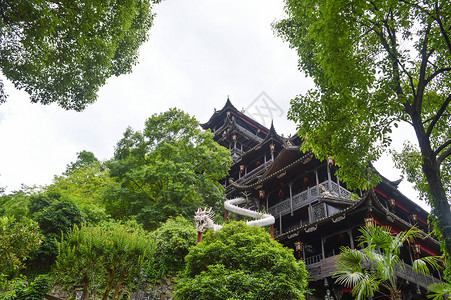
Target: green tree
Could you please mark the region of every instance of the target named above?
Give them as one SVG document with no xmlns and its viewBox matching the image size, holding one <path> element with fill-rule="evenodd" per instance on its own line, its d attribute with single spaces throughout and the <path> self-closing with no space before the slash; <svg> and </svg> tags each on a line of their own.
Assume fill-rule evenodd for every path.
<svg viewBox="0 0 451 300">
<path fill-rule="evenodd" d="M 148 32 L 153 22 L 152 5 L 161 1 L 141 0 L 116 1 L 112 0 L 99 1 L 85 0 L 72 1 L 4 0 L 0 2 L 0 68 L 3 73 L 18 89 L 22 89 L 30 94 L 32 102 L 46 104 L 55 102 L 63 108 L 80 111 L 96 100 L 98 88 L 105 83 L 107 78 L 131 72 L 132 67 L 137 61 L 139 47 L 148 37 Z M 6 99 L 2 81 L 0 87 L 0 103 Z"/>
<path fill-rule="evenodd" d="M 157 229 L 151 233 L 151 236 L 154 241 L 151 259 L 148 270 L 148 280 L 157 280 L 174 274 L 184 269 L 185 265 L 184 259 L 191 247 L 196 245 L 197 232 L 194 223 L 189 221 L 179 215 L 178 217 L 169 219 Z"/>
<path fill-rule="evenodd" d="M 104 290 L 102 297 L 103 300 L 109 299 L 111 291 L 113 300 L 118 299 L 123 291 L 124 283 L 127 279 L 137 275 L 144 268 L 151 250 L 151 240 L 148 235 L 139 225 L 131 223 L 123 225 L 111 222 L 94 227 L 82 226 L 75 226 L 59 244 L 59 254 L 56 263 L 56 273 L 62 283 L 68 286 L 79 284 L 83 285 L 83 294 L 81 299 L 85 300 L 96 296 L 97 288 Z"/>
<path fill-rule="evenodd" d="M 211 231 L 207 232 L 202 243 L 192 248 L 186 258 L 186 267 L 182 278 L 176 285 L 175 299 L 207 299 L 211 300 L 218 299 L 303 299 L 306 292 L 308 274 L 302 261 L 296 261 L 291 250 L 283 246 L 271 238 L 269 233 L 261 228 L 248 226 L 244 223 L 232 223 L 224 226 L 221 230 L 215 232 Z"/>
<path fill-rule="evenodd" d="M 108 218 L 103 201 L 104 194 L 107 189 L 113 188 L 118 185 L 109 175 L 108 171 L 101 162 L 95 160 L 89 163 L 77 164 L 79 160 L 74 164 L 68 165 L 68 171 L 70 166 L 77 165 L 70 172 L 66 172 L 62 175 L 58 176 L 54 176 L 53 184 L 42 188 L 47 193 L 60 194 L 61 196 L 69 198 L 76 204 L 86 222 L 91 224 L 95 224 Z"/>
<path fill-rule="evenodd" d="M 392 233 L 390 228 L 370 225 L 359 229 L 362 234 L 359 238 L 360 245 L 366 246 L 363 250 L 353 249 L 346 247 L 342 247 L 341 253 L 338 257 L 337 270 L 334 275 L 337 282 L 347 287 L 352 287 L 352 295 L 359 299 L 365 299 L 369 296 L 374 296 L 374 291 L 379 291 L 394 300 L 402 300 L 401 291 L 397 279 L 396 268 L 403 269 L 405 265 L 400 258 L 400 252 L 403 245 L 412 243 L 417 238 L 422 237 L 422 233 L 413 227 L 407 231 L 402 231 L 396 235 Z M 429 256 L 415 260 L 412 266 L 414 271 L 425 274 L 429 273 L 428 265 L 436 269 L 439 268 L 437 258 Z"/>
<path fill-rule="evenodd" d="M 52 286 L 51 282 L 47 275 L 40 275 L 30 282 L 25 276 L 22 275 L 16 278 L 4 283 L 4 289 L 0 291 L 0 300 L 39 300 L 44 299 L 45 294 L 49 291 Z M 1 279 L 0 282 L 1 285 Z"/>
<path fill-rule="evenodd" d="M 35 186 L 30 187 L 25 185 L 22 185 L 21 189 L 17 191 L 14 191 L 8 194 L 2 195 L 0 197 L 0 216 L 13 216 L 19 219 L 22 217 L 28 216 L 28 208 L 30 201 L 30 196 L 34 195 L 40 191 L 40 188 Z"/>
<path fill-rule="evenodd" d="M 99 161 L 92 152 L 84 150 L 82 151 L 77 153 L 77 160 L 67 165 L 66 170 L 63 174 L 64 175 L 69 175 L 81 168 L 84 167 L 90 166 L 90 165 L 95 163 L 99 163 Z"/>
<path fill-rule="evenodd" d="M 435 228 L 449 263 L 451 251 L 451 212 L 449 203 L 451 171 L 451 140 L 449 104 L 451 100 L 451 28 L 448 23 L 451 18 L 451 5 L 449 1 L 432 1 L 378 0 L 374 1 L 328 0 L 285 0 L 288 18 L 274 24 L 275 29 L 297 52 L 300 58 L 298 67 L 314 79 L 316 88 L 292 100 L 288 118 L 297 122 L 300 136 L 304 138 L 302 150 L 312 150 L 318 158 L 324 159 L 331 155 L 340 167 L 339 175 L 351 187 L 366 188 L 376 185 L 378 178 L 367 167 L 369 162 L 377 160 L 390 144 L 390 135 L 392 128 L 402 122 L 413 126 L 420 148 L 407 148 L 398 159 L 412 182 L 418 181 L 428 183 L 417 185 L 431 206 L 436 219 Z M 415 160 L 409 160 L 409 155 L 414 156 Z"/>
<path fill-rule="evenodd" d="M 13 271 L 24 267 L 24 262 L 29 258 L 31 253 L 37 249 L 40 245 L 43 237 L 39 230 L 38 224 L 34 221 L 26 218 L 22 218 L 16 221 L 14 217 L 9 217 L 5 216 L 0 218 L 0 273 L 9 273 Z"/>
<path fill-rule="evenodd" d="M 62 235 L 70 231 L 74 225 L 79 225 L 84 221 L 80 211 L 76 205 L 71 199 L 63 197 L 59 194 L 53 194 L 49 193 L 36 195 L 31 197 L 29 208 L 30 213 L 30 217 L 38 223 L 44 238 L 43 243 L 35 253 L 29 263 L 32 268 L 40 272 L 45 272 L 49 270 L 55 261 L 58 251 L 56 242 L 61 240 Z"/>
<path fill-rule="evenodd" d="M 170 216 L 182 215 L 191 218 L 199 205 L 206 205 L 216 207 L 221 206 L 224 199 L 223 193 L 224 189 L 218 181 L 227 176 L 231 160 L 228 150 L 216 143 L 213 139 L 213 134 L 202 130 L 197 121 L 180 110 L 172 109 L 164 113 L 154 115 L 146 121 L 145 128 L 142 132 L 136 132 L 129 128 L 125 132 L 123 137 L 117 144 L 114 157 L 108 164 L 111 176 L 117 179 L 121 186 L 110 190 L 105 204 L 107 211 L 114 217 L 135 215 L 146 227 L 156 228 L 159 223 L 164 221 Z M 117 216 L 114 212 L 122 214 Z"/>
</svg>

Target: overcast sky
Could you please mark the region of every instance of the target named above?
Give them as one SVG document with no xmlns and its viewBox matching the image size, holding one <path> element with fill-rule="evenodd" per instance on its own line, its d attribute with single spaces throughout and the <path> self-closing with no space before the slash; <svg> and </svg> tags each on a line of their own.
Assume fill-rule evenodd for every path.
<svg viewBox="0 0 451 300">
<path fill-rule="evenodd" d="M 81 113 L 66 111 L 55 105 L 46 106 L 30 103 L 28 94 L 17 90 L 3 77 L 9 97 L 7 103 L 0 106 L 0 186 L 7 187 L 7 191 L 18 190 L 22 183 L 30 186 L 50 184 L 54 175 L 63 173 L 67 164 L 76 159 L 76 153 L 85 150 L 92 151 L 100 160 L 112 158 L 115 145 L 128 125 L 139 131 L 143 128 L 145 120 L 153 114 L 163 112 L 172 107 L 177 107 L 194 116 L 202 123 L 207 121 L 215 109 L 222 108 L 228 96 L 237 109 L 245 108 L 250 113 L 262 99 L 261 92 L 265 93 L 264 100 L 275 103 L 273 117 L 276 131 L 286 136 L 295 132 L 295 125 L 285 119 L 290 99 L 312 87 L 312 81 L 297 70 L 297 53 L 279 38 L 274 36 L 271 26 L 272 22 L 283 17 L 283 2 L 278 0 L 197 0 L 191 1 L 167 0 L 156 6 L 155 24 L 151 29 L 149 41 L 141 47 L 139 62 L 131 74 L 109 79 L 106 85 L 100 89 L 98 100 Z M 391 180 L 399 179 L 399 171 L 392 169 L 390 160 L 386 159 L 376 165 L 380 172 Z M 403 182 L 400 187 L 402 192 L 413 199 L 417 195 Z M 257 121 L 269 123 L 269 117 Z M 395 139 L 400 146 L 402 139 Z M 398 132 L 402 137 L 406 132 Z"/>
</svg>

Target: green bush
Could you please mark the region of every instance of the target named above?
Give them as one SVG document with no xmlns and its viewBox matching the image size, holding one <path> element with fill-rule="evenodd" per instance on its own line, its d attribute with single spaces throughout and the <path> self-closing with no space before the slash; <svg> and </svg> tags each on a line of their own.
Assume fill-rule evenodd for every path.
<svg viewBox="0 0 451 300">
<path fill-rule="evenodd" d="M 44 296 L 50 289 L 52 285 L 47 275 L 41 275 L 34 279 L 30 284 L 27 283 L 27 279 L 25 276 L 21 276 L 10 281 L 4 283 L 4 293 L 0 292 L 0 300 L 42 300 Z"/>
<path fill-rule="evenodd" d="M 206 234 L 202 243 L 192 248 L 185 259 L 186 265 L 183 278 L 176 284 L 175 298 L 181 300 L 195 299 L 199 300 L 248 299 L 304 299 L 304 294 L 308 292 L 307 287 L 308 274 L 302 261 L 296 261 L 292 250 L 285 247 L 271 238 L 269 233 L 261 228 L 248 226 L 241 222 L 234 222 L 224 226 L 221 230 L 215 232 L 210 231 Z"/>
<path fill-rule="evenodd" d="M 178 217 L 169 219 L 160 227 L 152 233 L 152 237 L 155 241 L 151 257 L 152 260 L 147 273 L 149 281 L 154 281 L 177 272 L 183 270 L 185 265 L 184 259 L 191 247 L 196 245 L 197 234 L 194 223 L 187 220 L 180 216 Z"/>
</svg>

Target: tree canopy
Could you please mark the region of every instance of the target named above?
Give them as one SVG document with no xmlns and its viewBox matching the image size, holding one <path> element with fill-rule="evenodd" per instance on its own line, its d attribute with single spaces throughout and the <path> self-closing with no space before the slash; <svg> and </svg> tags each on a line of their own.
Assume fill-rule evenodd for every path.
<svg viewBox="0 0 451 300">
<path fill-rule="evenodd" d="M 451 171 L 451 140 L 449 104 L 451 100 L 451 49 L 450 34 L 451 4 L 447 1 L 433 1 L 379 0 L 374 1 L 328 0 L 286 0 L 287 18 L 274 24 L 275 31 L 298 51 L 299 58 L 299 68 L 314 79 L 316 88 L 292 100 L 289 118 L 297 122 L 300 136 L 304 138 L 303 150 L 311 149 L 321 160 L 331 155 L 340 167 L 339 175 L 351 187 L 366 188 L 374 186 L 379 179 L 368 167 L 368 163 L 377 160 L 390 144 L 392 128 L 403 121 L 413 127 L 419 146 L 407 146 L 397 158 L 398 165 L 407 173 L 409 181 L 416 182 L 431 206 L 436 220 L 435 228 L 448 258 L 451 253 L 451 213 L 449 204 Z"/>
<path fill-rule="evenodd" d="M 37 249 L 40 245 L 43 237 L 39 230 L 38 224 L 34 221 L 26 218 L 22 218 L 16 221 L 14 217 L 9 217 L 5 216 L 0 218 L 0 274 L 6 274 L 20 268 L 24 267 L 24 262 L 29 258 L 31 253 Z"/>
<path fill-rule="evenodd" d="M 151 250 L 151 241 L 147 233 L 138 224 L 131 222 L 124 224 L 108 222 L 92 227 L 75 225 L 58 245 L 59 252 L 56 264 L 56 269 L 60 278 L 59 282 L 64 284 L 71 288 L 78 283 L 84 287 L 81 299 L 85 300 L 96 297 L 99 288 L 103 290 L 102 300 L 109 300 L 109 294 L 113 291 L 113 300 L 119 299 L 123 290 L 123 286 L 127 279 L 137 275 L 143 270 Z"/>
<path fill-rule="evenodd" d="M 178 272 L 184 269 L 185 265 L 184 257 L 188 254 L 190 248 L 196 245 L 197 232 L 193 220 L 189 221 L 181 216 L 174 218 L 170 218 L 157 229 L 150 234 L 154 245 L 150 259 L 149 266 L 147 273 L 148 277 L 148 281 L 152 281 L 176 274 Z"/>
<path fill-rule="evenodd" d="M 192 248 L 185 258 L 186 265 L 183 277 L 176 285 L 175 299 L 187 300 L 192 299 L 249 299 L 304 299 L 304 295 L 307 291 L 307 284 L 308 274 L 302 261 L 296 261 L 291 249 L 286 248 L 276 241 L 262 228 L 249 226 L 242 222 L 235 222 L 225 225 L 220 231 L 210 231 L 205 235 L 203 242 Z"/>
<path fill-rule="evenodd" d="M 55 102 L 63 108 L 80 111 L 96 100 L 98 90 L 109 77 L 129 73 L 137 61 L 139 46 L 146 41 L 153 20 L 152 5 L 160 0 L 133 0 L 121 1 L 109 0 L 103 1 L 81 0 L 74 1 L 2 0 L 0 4 L 0 70 L 18 89 L 22 89 L 30 94 L 32 102 L 46 104 Z M 6 96 L 2 82 L 0 82 L 0 103 L 5 101 Z"/>
<path fill-rule="evenodd" d="M 123 138 L 117 143 L 113 159 L 107 163 L 112 177 L 120 182 L 120 186 L 114 187 L 107 192 L 105 203 L 108 212 L 115 217 L 127 215 L 135 215 L 146 227 L 154 228 L 170 216 L 182 215 L 188 217 L 192 217 L 196 209 L 201 205 L 217 207 L 221 206 L 224 199 L 224 189 L 219 180 L 227 176 L 231 160 L 229 151 L 215 142 L 211 132 L 203 131 L 195 118 L 189 116 L 180 110 L 172 109 L 164 113 L 154 115 L 147 120 L 143 131 L 133 131 L 130 127 L 126 131 Z"/>
</svg>

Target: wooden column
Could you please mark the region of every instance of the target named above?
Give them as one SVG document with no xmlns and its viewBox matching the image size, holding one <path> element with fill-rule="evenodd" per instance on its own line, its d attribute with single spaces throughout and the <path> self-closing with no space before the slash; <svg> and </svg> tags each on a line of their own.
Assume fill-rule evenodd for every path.
<svg viewBox="0 0 451 300">
<path fill-rule="evenodd" d="M 327 169 L 328 183 L 328 187 L 329 191 L 332 191 L 331 181 L 331 177 L 330 168 L 329 164 L 327 164 Z"/>
<path fill-rule="evenodd" d="M 203 231 L 198 231 L 197 242 L 197 243 L 201 243 L 202 241 L 203 235 Z"/>
<path fill-rule="evenodd" d="M 350 244 L 351 249 L 354 249 L 354 243 L 352 234 L 352 230 L 350 228 L 349 230 Z"/>
<path fill-rule="evenodd" d="M 321 194 L 321 191 L 319 187 L 319 181 L 317 169 L 315 168 L 314 170 L 316 182 L 316 188 L 317 192 L 316 190 L 318 196 L 322 195 Z"/>
<path fill-rule="evenodd" d="M 279 214 L 279 228 L 280 230 L 279 231 L 281 235 L 283 233 L 282 226 L 282 216 L 280 212 Z"/>
<path fill-rule="evenodd" d="M 290 182 L 289 184 L 290 200 L 290 213 L 292 217 L 293 215 L 293 201 L 292 190 L 292 186 L 293 182 Z"/>
</svg>

